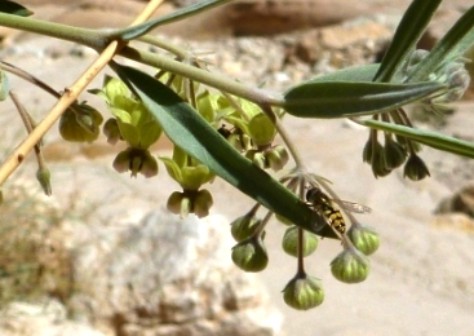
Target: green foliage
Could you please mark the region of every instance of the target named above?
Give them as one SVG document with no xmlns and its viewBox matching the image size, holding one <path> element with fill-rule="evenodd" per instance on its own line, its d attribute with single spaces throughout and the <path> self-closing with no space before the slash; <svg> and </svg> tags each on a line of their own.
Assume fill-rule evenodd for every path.
<svg viewBox="0 0 474 336">
<path fill-rule="evenodd" d="M 398 108 L 409 103 L 419 100 L 432 94 L 438 92 L 445 87 L 441 84 L 429 82 L 413 84 L 391 84 L 364 82 L 323 81 L 319 79 L 316 81 L 309 81 L 292 88 L 285 93 L 285 103 L 282 105 L 287 112 L 298 117 L 313 118 L 329 118 L 356 117 L 378 113 Z"/>
<path fill-rule="evenodd" d="M 317 233 L 324 225 L 324 221 L 292 193 L 285 188 L 268 174 L 243 157 L 214 129 L 173 91 L 159 81 L 133 68 L 121 66 L 118 70 L 119 75 L 129 81 L 137 94 L 148 109 L 156 118 L 167 135 L 175 145 L 186 150 L 188 154 L 208 166 L 210 170 L 230 183 L 268 208 L 297 223 L 308 230 Z"/>
<path fill-rule="evenodd" d="M 182 8 L 177 10 L 171 14 L 165 15 L 156 19 L 148 21 L 142 24 L 125 29 L 117 33 L 113 34 L 114 39 L 118 37 L 123 40 L 130 40 L 135 39 L 147 33 L 158 26 L 184 19 L 190 16 L 195 15 L 201 12 L 226 3 L 232 0 L 203 0 L 198 2 Z"/>
<path fill-rule="evenodd" d="M 283 291 L 283 297 L 286 304 L 291 307 L 298 310 L 306 310 L 314 308 L 323 303 L 325 296 L 321 281 L 314 277 L 308 276 L 305 274 L 298 274 L 286 285 Z"/>
<path fill-rule="evenodd" d="M 369 273 L 370 267 L 369 261 L 365 255 L 357 250 L 350 247 L 345 249 L 331 262 L 331 272 L 335 278 L 341 281 L 349 284 L 362 282 L 366 279 Z"/>
<path fill-rule="evenodd" d="M 460 99 L 470 82 L 463 53 L 474 45 L 474 7 L 469 8 L 431 52 L 415 50 L 415 46 L 441 1 L 414 0 L 406 12 L 381 63 L 347 68 L 294 85 L 280 94 L 250 87 L 208 71 L 199 58 L 167 42 L 151 38 L 155 45 L 172 53 L 177 57 L 163 56 L 127 46 L 120 51 L 121 55 L 159 68 L 154 76 L 131 67 L 111 62 L 111 66 L 121 79 L 106 77 L 102 88 L 89 91 L 104 99 L 111 114 L 102 129 L 109 143 L 125 142 L 126 148 L 117 153 L 113 166 L 119 172 L 130 172 L 131 176 L 153 177 L 159 172 L 157 159 L 152 149 L 164 132 L 174 145 L 172 157 L 159 157 L 169 176 L 179 184 L 182 190 L 170 192 L 166 207 L 173 213 L 186 216 L 192 213 L 200 217 L 208 215 L 214 199 L 206 187 L 217 175 L 257 202 L 252 209 L 232 222 L 231 231 L 237 242 L 231 253 L 233 262 L 244 271 L 261 272 L 270 261 L 265 245 L 265 230 L 274 213 L 289 225 L 282 241 L 282 248 L 297 259 L 297 271 L 283 291 L 283 299 L 292 308 L 305 310 L 318 306 L 325 298 L 320 279 L 306 275 L 303 259 L 316 250 L 319 237 L 341 239 L 343 250 L 331 263 L 331 270 L 335 278 L 347 283 L 359 283 L 367 278 L 370 266 L 368 256 L 379 248 L 379 238 L 376 232 L 360 225 L 350 212 L 367 212 L 367 206 L 341 201 L 322 177 L 307 171 L 295 144 L 290 142 L 283 124 L 283 118 L 286 113 L 310 119 L 348 118 L 368 128 L 368 142 L 361 148 L 363 161 L 369 164 L 375 177 L 386 176 L 396 169 L 402 169 L 405 177 L 417 181 L 429 176 L 429 170 L 421 157 L 421 144 L 470 158 L 474 158 L 474 144 L 434 132 L 415 128 L 404 108 L 409 102 L 429 114 L 445 113 L 450 102 Z M 134 40 L 158 26 L 181 19 L 226 2 L 226 0 L 206 0 L 136 26 L 118 30 L 89 32 L 17 18 L 1 13 L 2 24 L 31 30 L 91 46 L 99 50 L 111 40 Z M 65 140 L 91 142 L 98 138 L 103 117 L 99 111 L 84 103 L 75 103 L 62 116 L 58 127 Z M 25 8 L 5 0 L 0 7 L 0 11 L 15 14 L 24 13 Z M 8 86 L 4 73 L 0 71 L 0 100 L 7 98 Z M 38 178 L 47 193 L 50 171 L 39 169 Z M 270 170 L 282 172 L 276 178 Z M 267 213 L 261 218 L 262 205 Z"/>
<path fill-rule="evenodd" d="M 282 247 L 285 252 L 291 256 L 298 257 L 299 251 L 299 245 L 298 238 L 299 234 L 303 235 L 302 236 L 302 245 L 301 250 L 304 257 L 311 255 L 317 248 L 319 239 L 317 235 L 307 232 L 300 232 L 301 229 L 293 225 L 287 228 L 282 239 Z"/>
<path fill-rule="evenodd" d="M 23 6 L 15 2 L 7 0 L 2 0 L 2 2 L 0 2 L 0 12 L 21 16 L 29 16 L 33 14 L 34 13 Z"/>
<path fill-rule="evenodd" d="M 391 44 L 385 55 L 379 68 L 374 78 L 375 81 L 384 82 L 391 82 L 403 66 L 409 54 L 415 49 L 415 45 L 421 37 L 431 18 L 442 0 L 414 0 L 405 12 L 403 17 L 397 28 Z M 419 81 L 424 80 L 420 78 Z"/>
<path fill-rule="evenodd" d="M 100 131 L 100 126 L 103 121 L 102 115 L 94 108 L 84 103 L 80 104 L 75 104 L 65 111 L 65 112 L 61 117 L 59 125 L 59 130 L 61 135 L 65 140 L 73 142 L 93 142 L 99 137 Z"/>
</svg>

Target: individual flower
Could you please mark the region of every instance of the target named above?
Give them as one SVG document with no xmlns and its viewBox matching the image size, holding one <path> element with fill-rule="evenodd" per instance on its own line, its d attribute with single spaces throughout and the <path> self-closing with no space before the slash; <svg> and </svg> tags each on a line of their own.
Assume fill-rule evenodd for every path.
<svg viewBox="0 0 474 336">
<path fill-rule="evenodd" d="M 366 256 L 357 250 L 353 248 L 347 248 L 337 256 L 331 263 L 331 271 L 334 277 L 339 280 L 346 283 L 358 283 L 363 281 L 367 278 L 370 268 L 369 261 Z"/>
<path fill-rule="evenodd" d="M 378 234 L 372 229 L 361 225 L 356 223 L 351 226 L 352 227 L 348 230 L 347 235 L 355 247 L 365 255 L 369 255 L 375 252 L 378 248 L 380 244 L 380 239 Z"/>
<path fill-rule="evenodd" d="M 302 310 L 307 310 L 319 306 L 324 300 L 324 292 L 320 280 L 314 277 L 309 276 L 305 274 L 299 274 L 289 281 L 283 291 L 284 300 L 287 305 L 295 309 Z"/>
<path fill-rule="evenodd" d="M 293 225 L 286 229 L 282 241 L 282 247 L 285 252 L 290 255 L 297 257 L 298 255 L 298 233 L 301 229 L 297 226 Z M 302 244 L 303 242 L 302 251 L 302 256 L 306 257 L 313 253 L 317 248 L 319 239 L 316 235 L 312 233 L 307 231 L 302 231 L 303 237 Z"/>
<path fill-rule="evenodd" d="M 261 271 L 267 267 L 268 261 L 268 255 L 262 241 L 261 237 L 256 237 L 254 236 L 250 238 L 240 242 L 232 248 L 232 252 L 231 256 L 234 264 L 243 270 L 249 272 L 257 272 Z"/>
</svg>

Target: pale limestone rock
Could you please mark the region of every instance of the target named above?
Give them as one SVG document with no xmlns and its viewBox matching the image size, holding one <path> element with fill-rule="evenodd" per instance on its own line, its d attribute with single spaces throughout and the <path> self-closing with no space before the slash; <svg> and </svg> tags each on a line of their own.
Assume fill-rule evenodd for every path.
<svg viewBox="0 0 474 336">
<path fill-rule="evenodd" d="M 253 275 L 244 273 L 233 266 L 230 258 L 231 240 L 227 220 L 220 216 L 212 216 L 204 220 L 199 220 L 193 216 L 183 219 L 160 212 L 152 212 L 137 225 L 118 231 L 109 230 L 106 239 L 92 241 L 77 249 L 74 264 L 74 276 L 76 288 L 69 305 L 76 317 L 83 316 L 100 327 L 110 323 L 117 334 L 134 336 L 143 335 L 277 335 L 281 327 L 281 316 L 269 304 L 265 291 Z"/>
<path fill-rule="evenodd" d="M 0 311 L 0 335 L 5 336 L 68 336 L 72 335 L 77 336 L 106 336 L 101 332 L 87 325 L 67 320 L 65 307 L 57 301 L 48 301 L 48 302 L 35 304 L 20 302 L 12 302 Z"/>
<path fill-rule="evenodd" d="M 53 296 L 61 300 L 64 306 L 56 302 L 40 305 L 10 303 L 0 313 L 0 336 L 31 336 L 103 335 L 87 326 L 92 322 L 95 328 L 109 335 L 277 335 L 281 329 L 282 317 L 269 303 L 266 292 L 253 274 L 247 274 L 233 266 L 230 255 L 233 242 L 230 235 L 229 222 L 221 216 L 212 216 L 202 221 L 191 215 L 186 220 L 165 212 L 152 212 L 142 220 L 131 217 L 125 218 L 126 211 L 118 210 L 110 225 L 68 219 L 57 209 L 41 198 L 27 197 L 28 193 L 18 192 L 20 204 L 14 202 L 17 189 L 11 187 L 3 209 L 3 218 L 17 219 L 21 225 L 9 226 L 11 234 L 2 236 L 3 255 L 9 257 L 0 261 L 0 270 L 7 270 L 0 280 L 1 305 L 21 298 L 33 302 Z M 21 202 L 28 198 L 32 212 L 21 218 L 24 207 Z M 16 270 L 27 261 L 34 266 L 28 274 Z M 41 226 L 34 221 L 35 214 L 42 214 Z M 71 316 L 82 324 L 68 320 L 65 316 Z M 22 240 L 15 238 L 17 230 Z M 30 251 L 26 260 L 24 251 Z"/>
</svg>

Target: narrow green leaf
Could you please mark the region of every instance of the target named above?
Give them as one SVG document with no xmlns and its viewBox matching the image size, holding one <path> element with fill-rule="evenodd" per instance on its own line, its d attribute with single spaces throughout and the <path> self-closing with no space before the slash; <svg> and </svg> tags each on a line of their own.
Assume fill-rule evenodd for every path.
<svg viewBox="0 0 474 336">
<path fill-rule="evenodd" d="M 34 13 L 23 6 L 15 2 L 7 0 L 2 0 L 4 1 L 0 1 L 0 12 L 26 17 L 29 16 L 33 14 Z"/>
<path fill-rule="evenodd" d="M 443 65 L 457 57 L 463 55 L 468 49 L 474 45 L 474 5 L 463 15 L 440 41 L 436 45 L 427 57 L 420 62 L 411 75 L 408 81 L 419 81 L 427 78 L 429 74 L 433 72 L 441 65 Z"/>
<path fill-rule="evenodd" d="M 366 120 L 361 122 L 362 124 L 371 128 L 393 133 L 399 135 L 404 136 L 425 145 L 441 150 L 455 154 L 465 156 L 470 158 L 474 158 L 474 143 L 454 138 L 435 132 L 426 130 L 422 130 L 405 126 L 373 120 Z"/>
<path fill-rule="evenodd" d="M 391 44 L 386 53 L 383 59 L 379 70 L 374 78 L 375 81 L 382 82 L 390 82 L 404 63 L 407 56 L 414 48 L 418 40 L 419 40 L 437 8 L 442 0 L 414 0 L 406 11 L 402 19 L 397 28 Z"/>
<path fill-rule="evenodd" d="M 171 13 L 135 26 L 121 30 L 113 34 L 114 36 L 118 36 L 125 41 L 134 39 L 147 33 L 158 26 L 166 24 L 183 19 L 201 12 L 226 3 L 232 0 L 204 0 L 188 6 L 179 9 Z"/>
<path fill-rule="evenodd" d="M 184 149 L 191 156 L 208 166 L 210 170 L 252 198 L 303 228 L 314 233 L 319 233 L 321 229 L 327 226 L 323 218 L 313 211 L 293 194 L 268 174 L 254 165 L 247 159 L 242 156 L 215 130 L 195 111 L 172 90 L 154 78 L 138 70 L 124 66 L 117 66 L 115 70 L 124 81 L 130 84 L 143 103 L 160 124 L 167 135 L 176 145 Z"/>
<path fill-rule="evenodd" d="M 428 82 L 413 84 L 396 84 L 365 82 L 350 82 L 330 81 L 326 82 L 310 81 L 294 87 L 285 93 L 285 100 L 282 106 L 287 112 L 298 117 L 317 118 L 331 118 L 352 117 L 377 113 L 397 108 L 414 101 L 427 96 L 443 88 L 441 84 Z"/>
</svg>

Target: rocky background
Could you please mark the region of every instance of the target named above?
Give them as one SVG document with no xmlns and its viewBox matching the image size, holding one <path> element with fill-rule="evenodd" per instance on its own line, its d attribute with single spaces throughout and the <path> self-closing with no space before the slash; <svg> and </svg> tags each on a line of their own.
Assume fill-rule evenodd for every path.
<svg viewBox="0 0 474 336">
<path fill-rule="evenodd" d="M 238 271 L 230 261 L 231 240 L 228 223 L 246 211 L 253 203 L 220 180 L 210 186 L 216 203 L 211 216 L 203 221 L 192 217 L 181 221 L 163 208 L 168 195 L 179 188 L 163 173 L 150 180 L 119 175 L 110 167 L 117 150 L 104 140 L 84 145 L 64 143 L 55 129 L 45 137 L 44 155 L 53 174 L 53 197 L 43 197 L 33 177 L 36 167 L 33 156 L 12 176 L 3 189 L 4 201 L 0 209 L 0 335 L 83 335 L 152 336 L 165 335 L 298 335 L 302 336 L 407 335 L 472 335 L 474 303 L 474 253 L 474 162 L 425 148 L 422 155 L 430 165 L 432 178 L 418 183 L 403 180 L 401 171 L 375 181 L 368 166 L 361 163 L 361 152 L 368 133 L 343 120 L 313 121 L 285 118 L 285 124 L 312 171 L 331 180 L 341 198 L 369 205 L 374 213 L 360 218 L 380 233 L 382 246 L 372 259 L 372 271 L 367 282 L 351 286 L 340 283 L 330 275 L 329 262 L 341 249 L 337 241 L 323 240 L 316 254 L 308 260 L 308 272 L 323 279 L 327 296 L 322 306 L 308 312 L 297 312 L 285 307 L 280 293 L 296 268 L 295 260 L 281 252 L 280 242 L 284 227 L 275 221 L 266 235 L 271 260 L 268 269 L 256 276 Z M 331 0 L 238 0 L 192 19 L 161 28 L 157 33 L 169 36 L 174 42 L 206 56 L 213 68 L 245 82 L 281 90 L 298 81 L 345 66 L 373 62 L 383 52 L 408 1 L 364 0 L 359 1 Z M 95 57 L 94 52 L 72 44 L 2 28 L 1 58 L 34 74 L 58 90 L 70 85 Z M 62 1 L 32 0 L 20 2 L 32 8 L 37 17 L 70 24 L 100 28 L 128 24 L 144 5 L 144 1 Z M 419 116 L 417 125 L 473 141 L 473 89 L 455 107 L 455 112 L 441 121 Z M 419 45 L 429 49 L 473 1 L 446 0 Z M 0 150 L 2 161 L 26 134 L 11 102 L 2 102 L 0 118 L 3 132 Z M 10 76 L 12 87 L 35 119 L 40 120 L 55 101 L 21 79 Z M 157 16 L 190 1 L 165 1 Z M 156 149 L 156 155 L 169 155 L 170 145 L 163 141 Z M 81 97 L 105 109 L 92 95 L 86 93 Z M 99 77 L 93 87 L 101 86 Z"/>
</svg>

